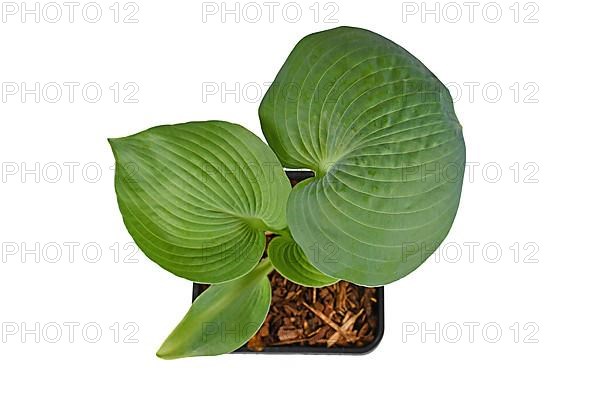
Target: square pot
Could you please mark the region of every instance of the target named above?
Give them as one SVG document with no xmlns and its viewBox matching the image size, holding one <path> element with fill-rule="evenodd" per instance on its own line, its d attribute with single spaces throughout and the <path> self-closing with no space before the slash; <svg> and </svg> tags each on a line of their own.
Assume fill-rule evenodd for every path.
<svg viewBox="0 0 600 401">
<path fill-rule="evenodd" d="M 294 344 L 276 345 L 266 345 L 259 350 L 252 349 L 246 344 L 234 352 L 239 353 L 274 353 L 317 354 L 365 354 L 370 352 L 375 349 L 383 337 L 384 329 L 384 291 L 383 287 L 376 287 L 372 307 L 362 309 L 365 315 L 362 319 L 369 322 L 370 342 L 359 345 L 348 344 L 341 346 L 335 345 L 329 348 L 326 344 L 310 345 L 308 339 Z M 311 177 L 315 175 L 311 171 L 293 170 L 295 171 L 285 171 L 293 186 L 298 182 Z M 208 286 L 203 284 L 194 283 L 193 290 L 193 302 Z M 353 287 L 357 292 L 366 291 L 367 288 L 348 283 L 348 287 Z M 317 318 L 312 312 L 308 311 L 307 315 L 309 314 L 313 320 Z M 326 288 L 332 290 L 341 288 L 334 285 Z M 271 309 L 276 305 L 276 299 L 272 300 Z M 327 326 L 324 323 L 324 331 Z M 271 314 L 273 309 L 268 312 Z"/>
</svg>

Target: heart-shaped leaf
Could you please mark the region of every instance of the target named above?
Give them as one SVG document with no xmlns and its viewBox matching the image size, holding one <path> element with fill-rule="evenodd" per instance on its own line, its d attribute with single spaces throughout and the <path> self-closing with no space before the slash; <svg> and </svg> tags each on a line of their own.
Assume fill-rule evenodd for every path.
<svg viewBox="0 0 600 401">
<path fill-rule="evenodd" d="M 465 149 L 461 127 L 454 112 L 452 99 L 448 91 L 422 63 L 401 47 L 381 36 L 362 29 L 343 27 L 310 35 L 300 41 L 289 56 L 261 103 L 259 113 L 264 135 L 284 166 L 292 168 L 308 168 L 315 171 L 316 177 L 302 182 L 293 188 L 288 204 L 287 214 L 290 231 L 313 265 L 327 275 L 367 286 L 382 285 L 401 278 L 415 269 L 437 248 L 450 229 L 459 204 L 465 160 Z M 334 258 L 321 258 L 332 246 L 338 249 Z M 320 252 L 309 251 L 316 244 Z"/>
<path fill-rule="evenodd" d="M 309 287 L 324 287 L 335 283 L 339 280 L 331 277 L 322 273 L 311 265 L 301 248 L 288 236 L 282 236 L 274 238 L 269 244 L 268 251 L 269 257 L 278 272 L 287 279 L 297 284 Z"/>
<path fill-rule="evenodd" d="M 286 228 L 285 207 L 291 186 L 277 158 L 265 143 L 241 126 L 225 122 L 209 121 L 156 127 L 128 137 L 109 140 L 116 159 L 115 187 L 119 205 L 126 227 L 142 251 L 151 259 L 170 272 L 195 282 L 216 283 L 226 282 L 246 274 L 258 263 L 264 251 L 266 230 L 276 231 Z"/>
<path fill-rule="evenodd" d="M 173 359 L 187 357 L 217 355 L 232 352 L 247 342 L 260 328 L 266 317 L 269 310 L 271 298 L 271 288 L 267 275 L 272 269 L 272 264 L 267 260 L 258 264 L 253 271 L 242 277 L 224 284 L 216 284 L 211 286 L 196 299 L 188 312 L 179 324 L 168 337 L 157 352 L 157 356 L 166 359 Z"/>
</svg>

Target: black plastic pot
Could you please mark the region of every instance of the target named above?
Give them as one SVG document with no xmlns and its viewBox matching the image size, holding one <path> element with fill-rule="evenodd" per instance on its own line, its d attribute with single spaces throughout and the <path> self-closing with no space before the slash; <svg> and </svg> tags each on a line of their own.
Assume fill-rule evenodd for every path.
<svg viewBox="0 0 600 401">
<path fill-rule="evenodd" d="M 371 343 L 361 347 L 341 346 L 329 348 L 325 346 L 293 345 L 285 345 L 265 347 L 263 351 L 255 351 L 248 349 L 245 345 L 234 352 L 239 353 L 246 353 L 259 354 L 263 353 L 306 354 L 366 354 L 374 350 L 380 342 L 384 333 L 384 288 L 379 286 L 376 290 L 377 305 L 373 312 L 377 317 L 377 324 L 375 338 Z M 292 181 L 301 181 L 315 175 L 310 171 L 286 171 L 288 178 Z M 194 283 L 192 302 L 206 289 L 206 285 Z"/>
</svg>

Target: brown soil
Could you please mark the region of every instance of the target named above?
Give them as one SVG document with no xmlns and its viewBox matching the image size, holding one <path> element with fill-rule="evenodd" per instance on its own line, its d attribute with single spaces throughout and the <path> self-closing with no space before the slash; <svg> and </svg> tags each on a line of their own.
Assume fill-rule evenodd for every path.
<svg viewBox="0 0 600 401">
<path fill-rule="evenodd" d="M 271 307 L 266 319 L 258 333 L 248 342 L 247 347 L 254 351 L 261 351 L 266 347 L 294 344 L 321 347 L 362 347 L 374 341 L 377 329 L 376 296 L 376 289 L 362 287 L 346 282 L 340 282 L 330 286 L 318 289 L 304 287 L 291 282 L 274 271 L 270 276 L 272 288 L 272 298 Z"/>
</svg>

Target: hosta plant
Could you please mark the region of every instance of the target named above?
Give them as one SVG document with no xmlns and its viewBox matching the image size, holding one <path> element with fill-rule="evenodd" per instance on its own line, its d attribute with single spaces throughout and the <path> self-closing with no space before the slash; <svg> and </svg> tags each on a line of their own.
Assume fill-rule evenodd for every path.
<svg viewBox="0 0 600 401">
<path fill-rule="evenodd" d="M 423 263 L 446 237 L 458 209 L 465 161 L 465 145 L 449 92 L 419 60 L 390 40 L 366 30 L 344 27 L 308 35 L 292 51 L 260 104 L 259 117 L 268 145 L 242 126 L 222 121 L 206 121 L 155 127 L 128 137 L 109 140 L 116 159 L 115 189 L 124 224 L 142 251 L 161 267 L 185 279 L 211 285 L 197 300 L 157 352 L 162 359 L 228 353 L 240 347 L 258 331 L 269 310 L 271 291 L 267 275 L 274 269 L 300 286 L 321 287 L 343 280 L 365 286 L 380 286 L 402 278 Z M 300 182 L 293 190 L 283 168 L 312 170 L 316 177 Z M 266 232 L 275 235 L 264 258 Z"/>
</svg>

